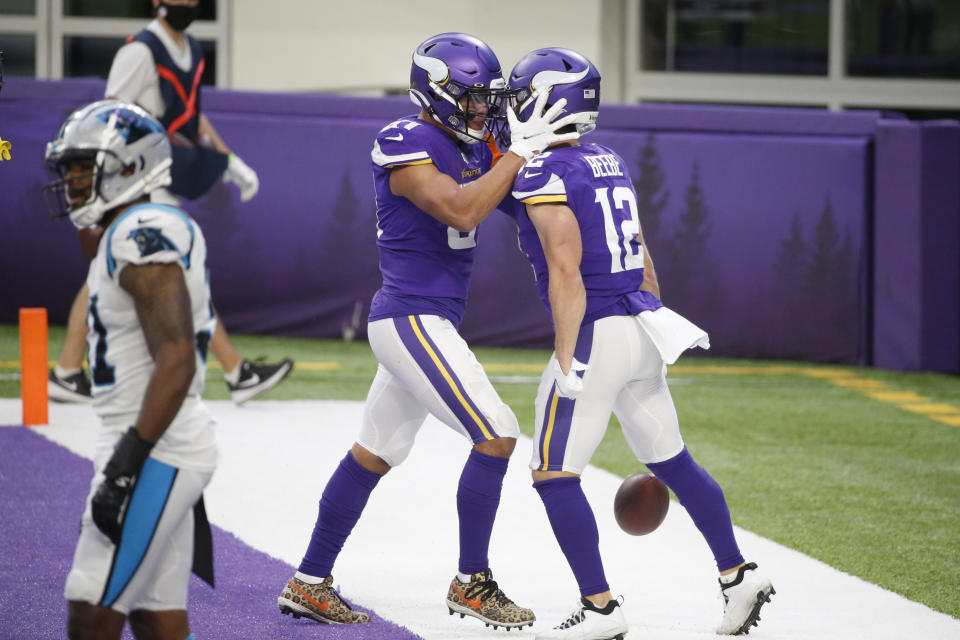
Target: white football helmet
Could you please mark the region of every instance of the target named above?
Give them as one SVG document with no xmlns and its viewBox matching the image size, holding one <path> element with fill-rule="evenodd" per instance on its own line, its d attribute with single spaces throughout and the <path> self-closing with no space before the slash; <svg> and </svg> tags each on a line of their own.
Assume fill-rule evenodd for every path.
<svg viewBox="0 0 960 640">
<path fill-rule="evenodd" d="M 115 100 L 102 100 L 77 109 L 65 121 L 55 139 L 47 144 L 45 159 L 48 168 L 60 176 L 43 187 L 43 196 L 53 217 L 69 216 L 75 226 L 82 228 L 97 224 L 107 211 L 137 199 L 159 188 L 170 184 L 171 147 L 163 126 L 140 106 Z M 93 160 L 92 185 L 88 199 L 80 205 L 70 205 L 69 182 L 79 177 L 67 178 L 71 163 L 78 160 Z"/>
</svg>

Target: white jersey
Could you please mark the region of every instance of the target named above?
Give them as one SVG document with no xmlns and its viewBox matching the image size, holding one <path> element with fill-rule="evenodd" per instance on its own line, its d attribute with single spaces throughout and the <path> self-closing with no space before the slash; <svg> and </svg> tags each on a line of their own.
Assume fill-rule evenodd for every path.
<svg viewBox="0 0 960 640">
<path fill-rule="evenodd" d="M 198 225 L 185 212 L 167 205 L 148 203 L 128 208 L 104 230 L 96 256 L 91 263 L 87 280 L 90 295 L 87 321 L 88 359 L 93 380 L 93 408 L 104 424 L 98 444 L 95 462 L 103 464 L 111 453 L 120 434 L 135 422 L 155 364 L 143 334 L 132 297 L 119 284 L 119 275 L 126 266 L 156 263 L 176 263 L 182 267 L 191 304 L 197 350 L 196 373 L 180 411 L 151 452 L 151 457 L 174 466 L 199 470 L 212 470 L 216 462 L 216 445 L 212 417 L 201 400 L 206 373 L 206 352 L 216 324 L 212 308 L 207 274 L 205 239 Z"/>
</svg>

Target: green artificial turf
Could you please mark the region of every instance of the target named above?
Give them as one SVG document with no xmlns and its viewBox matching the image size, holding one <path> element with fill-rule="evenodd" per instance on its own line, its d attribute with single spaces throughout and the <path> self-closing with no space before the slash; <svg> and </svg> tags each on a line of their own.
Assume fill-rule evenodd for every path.
<svg viewBox="0 0 960 640">
<path fill-rule="evenodd" d="M 888 390 L 909 391 L 960 409 L 960 378 L 927 373 L 917 374 L 787 363 L 712 360 L 687 358 L 671 369 L 669 379 L 685 440 L 696 460 L 716 478 L 725 492 L 735 524 L 955 617 L 960 615 L 960 429 L 869 397 L 865 391 L 837 386 L 828 379 L 795 373 L 763 373 L 772 366 L 784 365 L 818 371 L 838 370 L 885 384 Z M 260 397 L 273 400 L 304 399 L 363 400 L 377 364 L 366 343 L 233 335 L 234 346 L 246 357 L 267 356 L 271 360 L 290 355 L 300 364 L 283 384 Z M 505 402 L 513 408 L 525 434 L 532 435 L 537 370 L 550 356 L 546 351 L 479 348 L 475 350 Z M 622 476 L 644 470 L 628 449 L 614 419 L 592 462 Z M 0 326 L 0 362 L 18 360 L 17 327 Z M 15 367 L 0 368 L 0 397 L 20 397 Z M 228 395 L 219 369 L 210 369 L 205 398 L 226 399 Z M 50 360 L 56 359 L 64 329 L 50 327 Z M 706 365 L 738 367 L 735 373 L 705 373 L 697 370 Z M 775 577 L 779 568 L 765 564 L 765 570 Z M 750 557 L 763 565 L 763 557 Z"/>
</svg>

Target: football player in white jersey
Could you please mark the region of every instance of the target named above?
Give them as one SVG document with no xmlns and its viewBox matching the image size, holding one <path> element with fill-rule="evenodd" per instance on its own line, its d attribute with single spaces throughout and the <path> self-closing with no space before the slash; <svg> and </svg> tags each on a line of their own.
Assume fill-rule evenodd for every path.
<svg viewBox="0 0 960 640">
<path fill-rule="evenodd" d="M 170 143 L 162 125 L 139 106 L 108 99 L 82 107 L 70 115 L 46 150 L 46 162 L 59 177 L 44 188 L 45 200 L 55 215 L 69 216 L 78 229 L 97 224 L 105 229 L 89 271 L 88 339 L 93 381 L 93 408 L 103 423 L 97 439 L 94 462 L 96 471 L 82 519 L 80 535 L 64 593 L 69 603 L 68 634 L 71 639 L 119 639 L 127 618 L 137 638 L 191 639 L 186 607 L 190 568 L 213 584 L 209 526 L 203 509 L 202 492 L 212 476 L 217 456 L 213 418 L 201 400 L 209 340 L 214 327 L 206 269 L 206 246 L 202 232 L 189 216 L 177 208 L 150 202 L 149 193 L 169 183 Z"/>
<path fill-rule="evenodd" d="M 179 207 L 178 196 L 194 199 L 205 193 L 221 178 L 238 186 L 242 203 L 257 195 L 259 182 L 256 172 L 231 151 L 201 109 L 202 87 L 200 83 L 205 62 L 200 43 L 185 31 L 199 12 L 198 0 L 153 0 L 156 18 L 118 50 L 110 69 L 104 96 L 142 106 L 163 125 L 174 144 L 171 182 L 168 188 L 155 190 L 150 194 L 153 201 Z M 210 342 L 210 350 L 222 366 L 226 385 L 233 400 L 241 404 L 276 386 L 293 370 L 293 360 L 286 358 L 277 363 L 254 361 L 240 357 L 221 321 Z M 74 299 L 67 324 L 67 331 L 57 365 L 49 371 L 48 391 L 52 399 L 67 402 L 89 402 L 90 382 L 82 368 L 86 330 L 82 322 L 88 306 L 88 291 L 84 285 Z M 88 235 L 98 232 L 99 228 L 89 228 L 80 233 Z"/>
</svg>

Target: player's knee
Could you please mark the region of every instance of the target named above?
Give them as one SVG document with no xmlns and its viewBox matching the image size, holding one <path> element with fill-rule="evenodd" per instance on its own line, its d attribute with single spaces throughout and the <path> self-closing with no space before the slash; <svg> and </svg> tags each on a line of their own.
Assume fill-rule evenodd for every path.
<svg viewBox="0 0 960 640">
<path fill-rule="evenodd" d="M 395 455 L 390 458 L 394 460 L 393 464 L 389 463 L 383 458 L 373 453 L 358 443 L 354 443 L 351 449 L 351 454 L 360 466 L 369 471 L 377 474 L 383 476 L 394 466 L 403 461 L 409 451 L 401 454 L 402 456 L 397 463 Z"/>
<path fill-rule="evenodd" d="M 546 471 L 535 469 L 531 471 L 531 476 L 534 483 L 540 482 L 556 478 L 569 477 L 579 478 L 581 476 L 575 473 L 564 471 Z"/>
<path fill-rule="evenodd" d="M 138 610 L 132 611 L 129 617 L 130 626 L 137 640 L 165 640 L 169 638 L 186 638 L 190 633 L 187 612 L 182 609 L 160 611 Z"/>
<path fill-rule="evenodd" d="M 69 640 L 96 640 L 119 637 L 121 632 L 125 617 L 122 613 L 80 601 L 71 601 L 69 604 L 67 626 L 67 633 Z"/>
<path fill-rule="evenodd" d="M 516 442 L 516 438 L 511 438 L 502 437 L 481 442 L 474 445 L 474 449 L 481 453 L 492 456 L 502 458 L 509 458 L 512 454 L 515 448 Z"/>
</svg>

